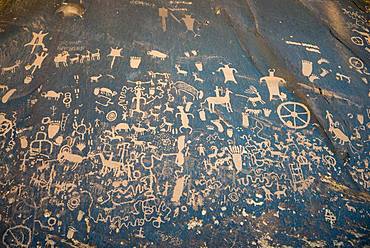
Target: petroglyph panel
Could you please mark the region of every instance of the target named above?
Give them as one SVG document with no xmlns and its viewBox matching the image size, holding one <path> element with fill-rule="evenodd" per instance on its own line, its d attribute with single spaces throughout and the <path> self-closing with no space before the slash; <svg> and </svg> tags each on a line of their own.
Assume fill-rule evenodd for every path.
<svg viewBox="0 0 370 248">
<path fill-rule="evenodd" d="M 349 1 L 262 0 L 254 1 L 169 1 L 144 0 L 66 1 L 58 3 L 40 0 L 29 3 L 0 5 L 0 119 L 0 229 L 2 247 L 361 247 L 369 243 L 369 150 L 370 129 L 369 80 L 369 8 Z"/>
</svg>

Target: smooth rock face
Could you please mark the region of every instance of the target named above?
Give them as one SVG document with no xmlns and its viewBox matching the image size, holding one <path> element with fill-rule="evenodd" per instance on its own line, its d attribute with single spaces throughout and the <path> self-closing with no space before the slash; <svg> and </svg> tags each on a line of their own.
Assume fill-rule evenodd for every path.
<svg viewBox="0 0 370 248">
<path fill-rule="evenodd" d="M 74 1 L 60 2 L 35 0 L 22 2 L 0 1 L 0 223 L 1 247 L 363 247 L 369 243 L 370 181 L 369 175 L 370 109 L 369 99 L 370 65 L 369 6 L 360 1 L 264 0 L 224 0 L 180 1 L 134 0 Z"/>
</svg>

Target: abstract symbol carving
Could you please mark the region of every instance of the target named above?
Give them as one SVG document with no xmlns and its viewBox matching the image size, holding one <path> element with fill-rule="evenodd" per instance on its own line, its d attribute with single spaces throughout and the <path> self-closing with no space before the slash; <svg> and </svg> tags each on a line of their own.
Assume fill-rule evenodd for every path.
<svg viewBox="0 0 370 248">
<path fill-rule="evenodd" d="M 296 129 L 300 129 L 304 128 L 309 124 L 310 120 L 310 112 L 306 106 L 300 103 L 296 102 L 287 102 L 280 104 L 277 109 L 277 112 L 280 119 L 284 124 L 290 128 Z"/>
</svg>

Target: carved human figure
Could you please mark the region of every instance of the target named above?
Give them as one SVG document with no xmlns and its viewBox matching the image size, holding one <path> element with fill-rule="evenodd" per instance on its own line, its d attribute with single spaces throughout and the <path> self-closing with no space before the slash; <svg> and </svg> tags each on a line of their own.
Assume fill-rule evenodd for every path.
<svg viewBox="0 0 370 248">
<path fill-rule="evenodd" d="M 32 46 L 31 54 L 32 53 L 34 52 L 36 47 L 39 46 L 41 46 L 44 51 L 48 51 L 47 50 L 43 42 L 43 41 L 45 37 L 48 33 L 43 33 L 43 31 L 38 32 L 40 33 L 36 33 L 34 32 L 32 33 L 33 37 L 30 42 L 27 43 L 23 46 Z"/>
<path fill-rule="evenodd" d="M 260 78 L 259 83 L 266 82 L 269 92 L 270 96 L 269 99 L 270 101 L 274 99 L 275 96 L 279 97 L 282 102 L 285 98 L 286 100 L 286 94 L 280 92 L 280 85 L 282 84 L 286 84 L 286 82 L 283 78 L 279 77 L 277 77 L 274 75 L 275 71 L 274 69 L 270 69 L 269 72 L 269 76 L 267 76 Z"/>
<path fill-rule="evenodd" d="M 237 82 L 235 78 L 234 73 L 235 73 L 239 72 L 234 68 L 232 68 L 228 65 L 224 65 L 224 66 L 217 69 L 217 72 L 222 72 L 224 75 L 224 83 L 230 82 L 229 81 L 234 83 L 237 84 Z"/>
<path fill-rule="evenodd" d="M 33 63 L 31 64 L 26 65 L 25 68 L 27 70 L 31 70 L 29 69 L 33 68 L 31 74 L 32 74 L 37 70 L 35 69 L 40 69 L 43 62 L 48 55 L 48 53 L 42 52 L 38 54 L 34 54 L 36 55 L 36 57 Z"/>
</svg>

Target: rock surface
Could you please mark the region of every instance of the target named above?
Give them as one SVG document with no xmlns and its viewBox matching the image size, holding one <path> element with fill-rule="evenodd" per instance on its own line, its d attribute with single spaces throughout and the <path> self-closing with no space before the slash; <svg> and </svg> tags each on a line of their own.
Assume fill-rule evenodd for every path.
<svg viewBox="0 0 370 248">
<path fill-rule="evenodd" d="M 2 246 L 12 247 L 364 247 L 369 244 L 370 194 L 369 162 L 370 120 L 369 90 L 370 42 L 369 5 L 364 1 L 262 0 L 210 0 L 194 1 L 124 0 L 68 1 L 13 1 L 1 0 L 0 6 L 0 231 Z"/>
</svg>

